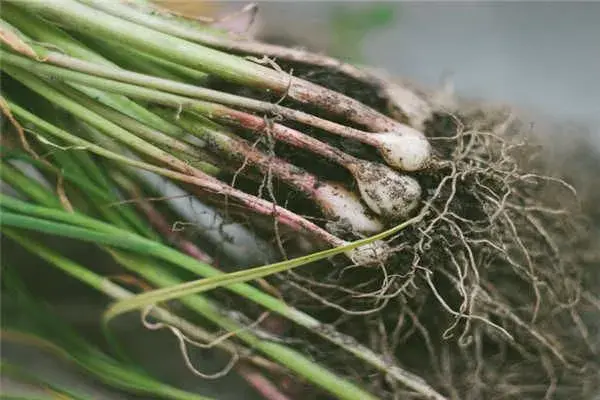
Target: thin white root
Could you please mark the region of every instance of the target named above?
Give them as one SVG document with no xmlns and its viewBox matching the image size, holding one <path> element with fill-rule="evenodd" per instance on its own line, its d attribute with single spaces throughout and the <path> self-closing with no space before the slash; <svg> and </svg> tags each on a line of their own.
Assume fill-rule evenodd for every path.
<svg viewBox="0 0 600 400">
<path fill-rule="evenodd" d="M 215 347 L 221 342 L 228 339 L 230 335 L 224 335 L 207 344 L 200 343 L 192 340 L 182 333 L 181 330 L 171 325 L 160 322 L 156 323 L 149 322 L 147 319 L 148 314 L 149 314 L 155 306 L 149 306 L 142 311 L 141 316 L 142 323 L 148 330 L 157 330 L 165 328 L 169 329 L 177 339 L 184 362 L 187 368 L 195 375 L 205 379 L 218 379 L 228 374 L 235 366 L 239 360 L 240 356 L 237 351 L 231 352 L 231 357 L 226 366 L 216 373 L 209 374 L 199 371 L 193 364 L 189 356 L 187 345 L 188 343 L 195 347 L 205 349 L 209 349 Z"/>
</svg>

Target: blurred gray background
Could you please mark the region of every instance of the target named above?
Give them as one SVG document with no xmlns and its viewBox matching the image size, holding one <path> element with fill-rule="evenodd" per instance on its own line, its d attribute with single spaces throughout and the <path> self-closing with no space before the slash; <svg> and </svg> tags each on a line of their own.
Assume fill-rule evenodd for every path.
<svg viewBox="0 0 600 400">
<path fill-rule="evenodd" d="M 284 32 L 309 46 L 313 50 L 329 51 L 343 57 L 359 55 L 359 62 L 383 68 L 394 74 L 431 87 L 437 87 L 450 80 L 458 94 L 512 104 L 560 123 L 576 122 L 593 130 L 596 143 L 600 145 L 600 2 L 491 2 L 485 1 L 449 2 L 275 2 L 260 3 L 263 29 L 270 32 Z M 354 35 L 349 27 L 340 34 L 333 32 L 339 25 L 340 15 L 354 15 L 346 18 L 350 26 L 355 25 L 361 31 Z M 356 22 L 361 14 L 384 23 L 366 29 Z M 383 17 L 386 12 L 393 17 Z M 344 36 L 350 40 L 344 44 Z"/>
</svg>

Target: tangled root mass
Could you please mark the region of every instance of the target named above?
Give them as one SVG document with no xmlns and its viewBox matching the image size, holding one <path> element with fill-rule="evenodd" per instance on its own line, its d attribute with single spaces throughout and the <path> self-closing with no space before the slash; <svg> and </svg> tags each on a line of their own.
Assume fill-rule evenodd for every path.
<svg viewBox="0 0 600 400">
<path fill-rule="evenodd" d="M 436 114 L 427 124 L 426 133 L 436 153 L 436 159 L 430 168 L 412 175 L 422 186 L 425 218 L 387 241 L 387 246 L 394 254 L 392 261 L 378 267 L 363 268 L 359 266 L 331 268 L 331 264 L 319 264 L 275 277 L 273 283 L 288 303 L 311 313 L 421 377 L 441 393 L 452 399 L 539 399 L 543 398 L 582 399 L 591 397 L 599 384 L 598 327 L 590 323 L 600 315 L 600 301 L 593 293 L 591 270 L 600 263 L 600 253 L 594 248 L 588 213 L 582 209 L 573 188 L 563 180 L 546 175 L 541 147 L 519 121 L 509 122 L 509 114 L 480 108 L 459 108 L 457 112 Z M 380 397 L 392 399 L 421 398 L 388 378 L 385 374 L 361 363 L 304 331 L 294 331 L 296 345 L 337 371 L 362 383 Z M 296 74 L 354 97 L 384 112 L 390 111 L 377 89 L 321 69 L 313 71 L 295 65 Z M 363 147 L 348 145 L 300 126 L 302 130 L 366 159 L 373 158 Z M 314 170 L 313 160 L 308 164 L 292 157 L 293 162 Z M 325 164 L 316 173 L 326 175 L 328 170 Z M 278 155 L 289 157 L 285 148 Z"/>
</svg>

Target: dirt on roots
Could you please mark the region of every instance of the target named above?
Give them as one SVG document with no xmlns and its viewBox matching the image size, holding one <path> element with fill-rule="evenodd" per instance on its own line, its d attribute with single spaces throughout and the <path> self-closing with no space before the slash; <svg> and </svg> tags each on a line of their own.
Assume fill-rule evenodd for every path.
<svg viewBox="0 0 600 400">
<path fill-rule="evenodd" d="M 436 152 L 435 161 L 429 169 L 413 174 L 423 188 L 424 197 L 420 212 L 427 210 L 425 219 L 387 240 L 394 254 L 390 261 L 377 267 L 345 266 L 344 261 L 319 263 L 280 275 L 270 280 L 288 303 L 311 314 L 424 379 L 439 392 L 453 399 L 542 399 L 589 399 L 597 390 L 600 376 L 598 356 L 600 301 L 597 296 L 597 267 L 600 263 L 600 251 L 594 244 L 598 236 L 593 223 L 595 208 L 588 195 L 598 192 L 586 186 L 584 199 L 569 182 L 575 173 L 593 175 L 593 171 L 552 170 L 543 139 L 530 134 L 530 126 L 516 118 L 513 110 L 466 102 L 450 111 L 439 111 L 427 122 L 426 133 Z M 393 399 L 422 398 L 373 369 L 298 327 L 287 332 L 288 342 L 342 374 L 360 382 L 379 397 Z M 280 63 L 283 69 L 294 68 L 295 75 L 351 96 L 383 112 L 392 110 L 379 88 L 326 69 Z M 351 180 L 338 168 L 280 144 L 268 149 L 324 178 L 343 180 L 352 187 Z M 347 152 L 368 159 L 378 158 L 370 148 L 286 121 L 282 122 L 342 148 Z M 258 97 L 247 90 L 227 86 L 228 90 Z M 312 207 L 296 211 L 305 215 L 315 215 Z M 584 157 L 598 160 L 590 149 Z M 283 104 L 298 108 L 297 104 L 283 100 Z M 305 107 L 304 111 L 318 113 Z"/>
</svg>

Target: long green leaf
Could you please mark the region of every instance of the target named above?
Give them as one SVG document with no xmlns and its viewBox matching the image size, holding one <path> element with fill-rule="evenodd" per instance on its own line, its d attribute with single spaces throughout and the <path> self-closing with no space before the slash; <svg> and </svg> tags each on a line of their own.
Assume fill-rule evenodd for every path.
<svg viewBox="0 0 600 400">
<path fill-rule="evenodd" d="M 179 298 L 208 291 L 214 289 L 261 278 L 298 267 L 359 248 L 392 235 L 421 220 L 423 216 L 419 215 L 377 235 L 351 242 L 346 245 L 279 262 L 273 264 L 252 268 L 194 281 L 171 287 L 146 292 L 118 302 L 110 307 L 103 316 L 106 322 L 121 314 L 149 306 L 156 303 Z"/>
<path fill-rule="evenodd" d="M 244 283 L 235 283 L 225 287 L 230 290 L 243 296 L 247 299 L 261 305 L 267 309 L 279 314 L 312 331 L 329 341 L 337 345 L 377 368 L 389 374 L 399 381 L 416 390 L 432 393 L 435 398 L 444 398 L 439 395 L 420 378 L 385 359 L 368 348 L 352 340 L 344 334 L 337 332 L 333 334 L 321 329 L 322 325 L 318 320 L 286 304 L 278 299 Z M 165 246 L 147 240 L 150 244 L 145 242 L 139 243 L 145 250 L 144 254 L 152 255 L 206 277 L 219 275 L 221 272 L 194 259 Z M 22 215 L 14 214 L 11 218 L 11 223 L 23 228 L 50 233 L 60 236 L 66 235 L 64 228 L 71 228 L 68 233 L 72 237 L 77 238 L 83 234 L 96 234 L 86 229 L 37 218 L 24 219 Z M 396 227 L 365 240 L 378 240 L 394 233 L 400 228 Z M 27 205 L 22 206 L 32 212 L 44 214 L 48 209 Z M 111 240 L 105 235 L 97 235 L 93 238 L 88 236 L 89 241 L 100 237 L 106 240 Z M 344 250 L 332 249 L 330 254 L 322 256 L 327 257 Z M 50 210 L 54 213 L 69 214 L 61 211 Z M 414 222 L 423 217 L 424 213 L 412 221 Z M 78 228 L 76 233 L 72 228 Z M 8 220 L 3 218 L 6 225 Z M 358 246 L 355 241 L 354 245 Z"/>
</svg>

